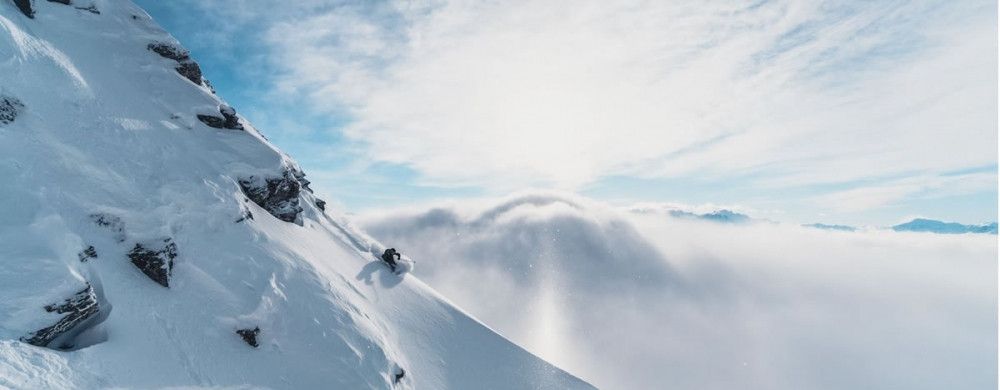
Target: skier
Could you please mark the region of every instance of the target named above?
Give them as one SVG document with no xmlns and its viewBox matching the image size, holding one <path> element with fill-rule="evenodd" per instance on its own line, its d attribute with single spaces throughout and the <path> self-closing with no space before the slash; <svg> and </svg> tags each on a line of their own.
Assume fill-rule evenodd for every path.
<svg viewBox="0 0 1000 390">
<path fill-rule="evenodd" d="M 393 272 L 395 272 L 397 264 L 396 261 L 401 259 L 401 255 L 397 252 L 395 248 L 390 248 L 385 250 L 381 257 L 383 261 L 385 261 L 390 267 Z"/>
</svg>

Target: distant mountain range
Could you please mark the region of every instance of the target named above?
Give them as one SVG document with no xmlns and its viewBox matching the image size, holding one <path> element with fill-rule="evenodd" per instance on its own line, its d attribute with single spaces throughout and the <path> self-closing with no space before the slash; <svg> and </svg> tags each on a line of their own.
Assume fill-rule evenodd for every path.
<svg viewBox="0 0 1000 390">
<path fill-rule="evenodd" d="M 819 223 L 814 223 L 812 224 L 806 224 L 801 226 L 815 228 L 827 230 L 846 231 L 852 232 L 857 230 L 857 228 L 851 226 L 843 225 L 834 225 Z"/>
<path fill-rule="evenodd" d="M 995 222 L 982 225 L 968 225 L 952 222 L 946 222 L 935 220 L 918 218 L 908 222 L 893 226 L 892 229 L 896 231 L 925 232 L 944 234 L 957 234 L 972 233 L 997 234 L 999 225 Z"/>
<path fill-rule="evenodd" d="M 670 210 L 669 214 L 674 217 L 685 218 L 693 218 L 725 223 L 744 223 L 750 221 L 752 218 L 744 214 L 725 209 L 715 211 L 701 214 L 680 210 Z"/>
<path fill-rule="evenodd" d="M 946 222 L 935 220 L 918 218 L 911 221 L 890 227 L 890 229 L 899 232 L 924 232 L 940 234 L 963 234 L 967 233 L 990 234 L 997 234 L 998 230 L 998 225 L 996 222 L 982 225 L 968 225 L 952 222 Z M 852 232 L 858 230 L 858 228 L 845 225 L 833 225 L 818 223 L 808 224 L 802 226 L 827 230 L 848 231 Z"/>
<path fill-rule="evenodd" d="M 929 219 L 917 218 L 905 223 L 892 226 L 887 228 L 871 227 L 862 228 L 846 225 L 818 223 L 804 224 L 800 226 L 826 230 L 849 232 L 854 232 L 859 230 L 880 229 L 889 229 L 899 232 L 925 232 L 941 234 L 963 234 L 967 233 L 990 234 L 998 234 L 998 226 L 997 222 L 979 225 L 968 225 L 952 222 L 947 222 Z M 633 207 L 628 211 L 641 214 L 658 213 L 663 213 L 675 218 L 704 220 L 712 222 L 734 224 L 741 224 L 759 222 L 765 222 L 778 223 L 778 222 L 766 219 L 761 219 L 727 209 L 720 209 L 708 212 L 699 212 L 705 210 L 686 210 L 673 205 L 669 205 L 665 207 L 656 207 L 645 205 Z"/>
</svg>

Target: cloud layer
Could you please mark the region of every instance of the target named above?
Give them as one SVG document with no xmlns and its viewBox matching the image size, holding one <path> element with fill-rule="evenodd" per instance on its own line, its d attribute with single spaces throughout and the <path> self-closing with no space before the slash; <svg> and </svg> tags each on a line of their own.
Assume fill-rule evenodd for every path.
<svg viewBox="0 0 1000 390">
<path fill-rule="evenodd" d="M 992 236 L 950 236 L 872 231 L 855 233 L 834 232 L 777 224 L 729 225 L 623 212 L 586 199 L 549 194 L 529 194 L 492 202 L 464 202 L 425 210 L 397 211 L 368 216 L 363 221 L 371 234 L 420 261 L 415 274 L 464 308 L 519 344 L 603 388 L 685 388 L 694 389 L 993 388 L 997 383 L 996 239 Z"/>
</svg>

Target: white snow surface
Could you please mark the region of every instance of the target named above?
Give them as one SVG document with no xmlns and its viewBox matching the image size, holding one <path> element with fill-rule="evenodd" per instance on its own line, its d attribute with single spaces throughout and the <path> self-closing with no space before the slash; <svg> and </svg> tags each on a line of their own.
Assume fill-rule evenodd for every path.
<svg viewBox="0 0 1000 390">
<path fill-rule="evenodd" d="M 209 128 L 195 118 L 196 113 L 217 111 L 223 100 L 174 72 L 175 63 L 146 49 L 150 41 L 177 43 L 139 8 L 127 0 L 92 0 L 100 15 L 49 1 L 35 1 L 36 17 L 28 20 L 9 0 L 0 0 L 0 95 L 17 97 L 25 107 L 13 123 L 0 127 L 0 315 L 0 388 L 29 389 L 190 387 L 304 389 L 332 388 L 497 389 L 568 389 L 592 387 L 522 349 L 460 310 L 412 275 L 393 275 L 377 258 L 384 247 L 350 225 L 340 213 L 316 209 L 313 195 L 303 190 L 301 224 L 282 222 L 244 197 L 236 180 L 251 175 L 276 176 L 296 163 L 270 144 L 244 119 L 245 131 Z M 42 306 L 60 302 L 89 283 L 102 291 L 102 311 L 114 307 L 105 321 L 78 338 L 77 350 L 61 351 L 32 346 L 17 340 L 60 319 Z M 178 249 L 169 289 L 154 283 L 129 262 L 126 254 L 137 243 L 153 243 L 170 237 Z M 125 225 L 122 234 L 93 223 L 92 213 L 117 215 Z M 259 348 L 250 347 L 234 332 L 238 329 L 260 327 Z M 82 263 L 77 254 L 92 244 L 99 256 Z M 407 372 L 399 384 L 392 383 L 398 367 Z M 256 218 L 237 223 L 247 208 Z"/>
</svg>

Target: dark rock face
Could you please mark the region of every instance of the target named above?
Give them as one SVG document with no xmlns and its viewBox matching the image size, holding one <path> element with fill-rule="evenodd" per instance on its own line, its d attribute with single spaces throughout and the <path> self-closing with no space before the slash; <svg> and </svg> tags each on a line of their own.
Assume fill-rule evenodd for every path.
<svg viewBox="0 0 1000 390">
<path fill-rule="evenodd" d="M 18 114 L 24 107 L 23 103 L 16 98 L 8 96 L 0 96 L 0 125 L 5 125 L 13 122 L 16 118 Z"/>
<path fill-rule="evenodd" d="M 316 199 L 315 201 L 315 205 L 321 210 L 325 211 L 326 202 L 325 201 L 320 199 Z"/>
<path fill-rule="evenodd" d="M 200 121 L 207 125 L 207 126 L 220 129 L 224 128 L 225 119 L 213 116 L 208 115 L 204 115 L 198 114 L 197 117 Z"/>
<path fill-rule="evenodd" d="M 239 119 L 236 115 L 236 111 L 231 106 L 223 105 L 218 109 L 223 118 L 210 115 L 197 115 L 198 119 L 210 127 L 222 129 L 244 130 L 244 126 L 240 123 Z"/>
<path fill-rule="evenodd" d="M 98 257 L 95 247 L 91 245 L 79 253 L 78 252 L 78 257 L 81 262 L 86 262 L 90 259 Z"/>
<path fill-rule="evenodd" d="M 34 18 L 34 12 L 31 0 L 13 0 L 13 2 L 17 7 L 20 11 L 30 18 Z"/>
<path fill-rule="evenodd" d="M 236 115 L 236 110 L 230 106 L 226 105 L 222 105 L 220 108 L 220 112 L 223 116 L 225 120 L 223 126 L 228 129 L 233 129 L 242 130 L 244 129 L 243 125 L 239 122 L 239 119 Z"/>
<path fill-rule="evenodd" d="M 398 373 L 394 373 L 394 384 L 398 384 L 405 375 L 405 370 L 401 368 L 400 368 Z"/>
<path fill-rule="evenodd" d="M 212 85 L 208 79 L 203 78 L 203 84 L 209 89 L 212 94 L 216 94 L 216 90 L 213 85 Z"/>
<path fill-rule="evenodd" d="M 169 281 L 171 274 L 174 259 L 177 255 L 177 250 L 176 245 L 168 238 L 163 240 L 163 247 L 159 249 L 151 249 L 141 244 L 136 244 L 134 248 L 129 252 L 128 256 L 131 262 L 135 266 L 152 280 L 169 289 Z"/>
<path fill-rule="evenodd" d="M 147 48 L 163 57 L 176 61 L 178 65 L 175 69 L 177 72 L 197 85 L 202 85 L 202 74 L 199 64 L 190 58 L 188 51 L 170 44 L 161 42 L 155 42 L 147 45 Z"/>
<path fill-rule="evenodd" d="M 252 176 L 238 181 L 241 188 L 248 198 L 277 218 L 286 222 L 296 222 L 303 209 L 299 204 L 300 184 L 289 171 L 285 171 L 282 177 L 274 178 L 261 178 Z"/>
<path fill-rule="evenodd" d="M 160 42 L 155 42 L 147 45 L 147 49 L 153 51 L 163 57 L 180 62 L 190 60 L 189 52 L 183 49 L 181 49 L 169 44 Z"/>
<path fill-rule="evenodd" d="M 65 5 L 70 5 L 71 1 L 69 0 L 46 0 L 50 2 L 59 3 Z"/>
<path fill-rule="evenodd" d="M 288 170 L 295 178 L 299 183 L 301 187 L 310 193 L 313 193 L 313 190 L 308 186 L 312 183 L 309 180 L 305 179 L 306 174 L 303 171 L 296 167 L 293 167 Z"/>
<path fill-rule="evenodd" d="M 91 4 L 90 6 L 86 7 L 74 7 L 77 9 L 87 11 L 91 13 L 99 15 L 100 11 L 96 8 L 96 5 Z"/>
<path fill-rule="evenodd" d="M 109 214 L 101 213 L 90 214 L 90 218 L 99 226 L 107 228 L 115 233 L 115 239 L 119 242 L 124 242 L 126 237 L 125 238 L 124 224 L 119 217 Z"/>
<path fill-rule="evenodd" d="M 60 304 L 51 304 L 44 307 L 47 312 L 54 312 L 58 314 L 66 314 L 53 325 L 34 332 L 21 340 L 30 344 L 43 347 L 53 347 L 63 349 L 73 348 L 73 342 L 72 338 L 87 328 L 94 325 L 91 320 L 95 319 L 100 310 L 100 306 L 94 288 L 88 283 L 86 287 Z"/>
<path fill-rule="evenodd" d="M 236 332 L 245 342 L 255 348 L 259 347 L 258 343 L 257 338 L 260 332 L 260 327 L 256 327 L 253 329 L 238 329 Z"/>
<path fill-rule="evenodd" d="M 201 85 L 202 73 L 199 65 L 192 60 L 190 61 L 180 62 L 178 67 L 174 68 L 177 72 L 192 82 L 196 84 Z"/>
</svg>

